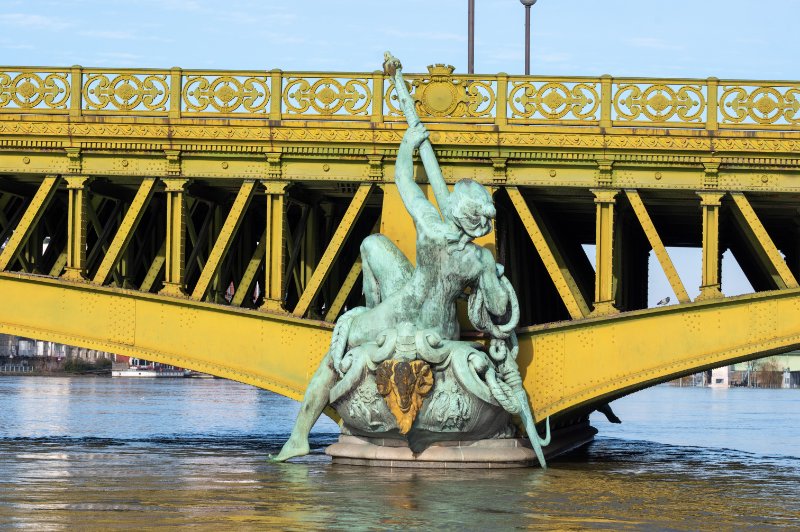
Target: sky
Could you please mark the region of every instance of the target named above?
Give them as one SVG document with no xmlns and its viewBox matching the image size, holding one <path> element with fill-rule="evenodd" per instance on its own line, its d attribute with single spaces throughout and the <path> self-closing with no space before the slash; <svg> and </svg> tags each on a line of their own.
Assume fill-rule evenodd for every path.
<svg viewBox="0 0 800 532">
<path fill-rule="evenodd" d="M 457 72 L 467 72 L 467 0 L 341 0 L 333 2 L 318 0 L 0 0 L 0 65 L 132 67 L 265 70 L 276 68 L 293 71 L 372 71 L 380 68 L 386 49 L 402 60 L 406 72 L 424 72 L 427 64 L 444 63 L 455 65 Z M 600 75 L 656 77 L 705 77 L 761 79 L 797 79 L 799 47 L 796 31 L 800 0 L 661 0 L 539 0 L 532 8 L 532 73 L 548 75 Z M 524 73 L 524 9 L 518 0 L 476 0 L 476 73 Z"/>
<path fill-rule="evenodd" d="M 385 49 L 402 60 L 405 72 L 425 72 L 428 64 L 443 63 L 454 65 L 458 74 L 467 70 L 467 0 L 340 0 L 333 3 L 319 0 L 124 0 L 0 0 L 0 65 L 171 68 L 269 70 L 370 72 L 381 68 Z M 649 0 L 539 0 L 532 8 L 532 74 L 560 76 L 614 76 L 783 80 L 800 80 L 800 41 L 796 36 L 800 0 Z M 524 9 L 518 0 L 476 0 L 475 72 L 520 74 L 524 72 Z M 699 292 L 700 250 L 670 249 L 690 296 Z M 723 291 L 729 295 L 752 291 L 730 255 L 723 259 Z M 663 274 L 651 256 L 650 304 L 673 294 Z"/>
</svg>

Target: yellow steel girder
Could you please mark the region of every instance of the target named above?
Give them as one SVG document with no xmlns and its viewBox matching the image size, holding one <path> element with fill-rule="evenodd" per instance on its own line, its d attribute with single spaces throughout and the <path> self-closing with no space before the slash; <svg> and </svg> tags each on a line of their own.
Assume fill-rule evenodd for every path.
<svg viewBox="0 0 800 532">
<path fill-rule="evenodd" d="M 230 247 L 233 238 L 246 212 L 254 193 L 256 185 L 256 181 L 245 181 L 241 187 L 219 234 L 212 250 L 191 295 L 193 299 L 202 300 L 205 295 L 214 276 L 217 272 L 224 256 Z"/>
<path fill-rule="evenodd" d="M 730 194 L 736 207 L 732 210 L 735 218 L 755 252 L 756 257 L 769 274 L 776 288 L 780 289 L 798 287 L 798 283 L 744 194 L 740 192 L 733 192 Z"/>
<path fill-rule="evenodd" d="M 97 284 L 105 284 L 113 268 L 115 268 L 132 237 L 146 209 L 153 194 L 157 182 L 157 178 L 146 178 L 141 184 L 118 229 L 92 281 Z"/>
<path fill-rule="evenodd" d="M 234 295 L 231 302 L 232 306 L 241 306 L 246 296 L 250 293 L 249 290 L 255 278 L 259 266 L 265 255 L 267 242 L 267 236 L 268 232 L 266 228 L 258 243 L 238 285 L 236 285 Z"/>
<path fill-rule="evenodd" d="M 542 221 L 536 209 L 528 205 L 516 187 L 507 187 L 507 191 L 543 263 L 570 315 L 574 319 L 586 317 L 591 312 L 555 242 Z"/>
<path fill-rule="evenodd" d="M 24 213 L 14 232 L 11 236 L 0 254 L 0 271 L 7 269 L 27 242 L 33 230 L 49 204 L 57 188 L 60 178 L 59 176 L 47 176 L 42 181 L 38 189 Z"/>
<path fill-rule="evenodd" d="M 221 306 L 212 304 L 84 283 L 77 283 L 3 272 L 0 276 L 0 293 L 4 296 L 0 309 L 0 333 L 29 337 L 136 357 L 197 370 L 261 387 L 297 400 L 302 398 L 307 384 L 327 349 L 332 326 L 321 322 L 297 319 L 289 316 Z"/>
<path fill-rule="evenodd" d="M 518 332 L 520 344 L 519 364 L 524 374 L 524 382 L 538 420 L 579 408 L 590 408 L 637 390 L 687 374 L 797 348 L 800 344 L 800 290 L 792 289 L 719 299 L 631 312 L 613 316 L 525 328 Z"/>
<path fill-rule="evenodd" d="M 299 300 L 292 314 L 298 317 L 304 316 L 326 279 L 334 262 L 338 256 L 346 239 L 352 230 L 360 214 L 373 187 L 371 184 L 362 184 L 358 188 L 339 225 L 333 235 L 329 244 L 318 263 Z"/>
<path fill-rule="evenodd" d="M 0 273 L 0 292 L 4 297 L 0 312 L 0 333 L 12 334 L 127 355 L 184 367 L 252 384 L 298 400 L 327 349 L 333 325 L 281 314 L 248 310 L 109 287 L 10 273 Z M 800 347 L 800 288 L 748 295 L 527 328 L 519 331 L 520 351 L 518 360 L 537 420 L 581 409 L 589 409 L 630 392 L 689 373 Z"/>
<path fill-rule="evenodd" d="M 638 192 L 634 190 L 626 190 L 626 194 L 630 203 L 649 242 L 661 267 L 665 274 L 672 289 L 680 303 L 689 303 L 691 300 L 669 255 L 656 229 Z"/>
</svg>

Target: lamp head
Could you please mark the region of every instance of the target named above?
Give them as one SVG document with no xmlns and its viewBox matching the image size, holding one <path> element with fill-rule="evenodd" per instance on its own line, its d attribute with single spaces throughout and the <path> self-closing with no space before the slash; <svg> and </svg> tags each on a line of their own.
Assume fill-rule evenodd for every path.
<svg viewBox="0 0 800 532">
<path fill-rule="evenodd" d="M 533 6 L 536 2 L 538 0 L 520 0 L 521 4 L 527 7 Z"/>
</svg>

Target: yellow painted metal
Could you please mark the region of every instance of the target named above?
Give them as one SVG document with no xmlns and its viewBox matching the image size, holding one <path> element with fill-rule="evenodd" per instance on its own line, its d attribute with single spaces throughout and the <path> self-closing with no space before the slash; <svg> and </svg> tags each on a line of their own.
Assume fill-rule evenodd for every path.
<svg viewBox="0 0 800 532">
<path fill-rule="evenodd" d="M 275 313 L 252 311 L 126 290 L 11 273 L 0 273 L 0 290 L 5 300 L 0 309 L 0 333 L 19 335 L 122 354 L 185 367 L 252 384 L 298 400 L 328 345 L 332 325 Z M 519 331 L 520 347 L 519 362 L 537 419 L 598 405 L 632 391 L 699 370 L 800 347 L 800 289 L 791 289 L 647 310 L 523 329 Z M 670 338 L 669 342 L 655 342 L 652 338 Z M 223 334 L 207 334 L 211 330 L 227 332 Z"/>
<path fill-rule="evenodd" d="M 256 181 L 245 181 L 241 186 L 236 198 L 215 242 L 212 250 L 191 295 L 192 299 L 202 300 L 207 292 L 212 279 L 217 272 L 224 256 L 227 252 L 242 221 L 255 191 Z"/>
<path fill-rule="evenodd" d="M 779 289 L 798 287 L 798 283 L 792 273 L 744 194 L 739 192 L 731 192 L 735 207 L 733 210 L 734 216 L 756 253 L 757 258 L 768 272 L 775 285 Z"/>
<path fill-rule="evenodd" d="M 637 190 L 625 190 L 628 199 L 653 250 L 668 280 L 672 289 L 680 303 L 689 303 L 691 300 L 665 247 L 656 229 Z"/>
<path fill-rule="evenodd" d="M 615 261 L 619 259 L 614 252 L 614 221 L 615 197 L 619 191 L 610 189 L 594 189 L 596 209 L 595 237 L 596 251 L 595 300 L 592 315 L 598 316 L 618 313 L 615 303 Z"/>
<path fill-rule="evenodd" d="M 156 178 L 147 178 L 141 184 L 116 233 L 92 281 L 97 284 L 105 284 L 113 268 L 115 268 L 134 233 L 148 205 L 154 191 L 157 180 Z"/>
<path fill-rule="evenodd" d="M 184 266 L 186 215 L 185 187 L 190 183 L 187 179 L 177 178 L 168 178 L 164 179 L 166 185 L 167 217 L 167 229 L 165 253 L 165 265 L 166 265 L 164 286 L 160 294 L 180 297 L 184 296 Z"/>
<path fill-rule="evenodd" d="M 800 289 L 789 289 L 624 313 L 616 316 L 531 327 L 518 332 L 520 343 L 519 360 L 537 420 L 576 409 L 593 407 L 631 392 L 687 374 L 800 347 Z"/>
<path fill-rule="evenodd" d="M 719 210 L 724 192 L 697 192 L 701 199 L 701 206 L 703 214 L 702 253 L 702 277 L 700 291 L 697 300 L 713 299 L 723 297 L 720 286 L 719 221 Z"/>
<path fill-rule="evenodd" d="M 256 247 L 245 271 L 239 283 L 236 287 L 234 295 L 231 301 L 231 305 L 236 306 L 241 306 L 245 297 L 251 293 L 250 288 L 254 280 L 259 267 L 265 255 L 268 235 L 268 231 L 266 228 Z"/>
<path fill-rule="evenodd" d="M 263 183 L 266 189 L 266 219 L 265 270 L 264 303 L 260 309 L 278 312 L 283 311 L 284 263 L 284 249 L 286 237 L 285 206 L 284 202 L 286 183 L 268 181 Z"/>
<path fill-rule="evenodd" d="M 9 96 L 0 106 L 0 113 L 67 116 L 77 119 L 87 115 L 134 115 L 176 119 L 191 117 L 252 118 L 287 121 L 298 120 L 346 120 L 378 123 L 403 120 L 396 101 L 392 100 L 393 88 L 380 74 L 352 72 L 218 71 L 180 69 L 64 68 L 0 66 L 0 72 L 8 78 L 5 88 Z M 455 74 L 450 66 L 432 65 L 425 74 L 405 74 L 424 114 L 435 114 L 438 120 L 502 125 L 506 123 L 545 124 L 571 124 L 584 126 L 655 125 L 712 130 L 746 125 L 753 129 L 795 129 L 800 121 L 794 114 L 794 94 L 800 87 L 799 82 L 702 79 L 670 79 L 591 77 L 561 77 Z M 115 93 L 112 87 L 126 86 L 127 93 Z M 207 94 L 226 94 L 225 100 Z M 453 87 L 447 93 L 436 89 Z"/>
<path fill-rule="evenodd" d="M 297 400 L 302 398 L 306 385 L 327 348 L 331 331 L 330 325 L 283 315 L 220 306 L 184 298 L 180 299 L 84 283 L 75 283 L 19 274 L 2 273 L 0 277 L 0 290 L 4 304 L 0 306 L 0 333 L 30 337 L 126 355 L 197 370 L 255 385 Z"/>
<path fill-rule="evenodd" d="M 536 209 L 528 205 L 516 187 L 507 187 L 507 191 L 545 267 L 570 315 L 574 319 L 582 318 L 589 315 L 590 310 L 554 240 L 547 229 Z"/>
<path fill-rule="evenodd" d="M 98 242 L 87 258 L 87 264 L 93 262 L 94 258 L 101 252 L 107 254 L 109 247 L 108 239 L 114 226 L 115 217 L 114 214 L 118 214 L 121 209 L 121 204 L 117 203 L 112 214 L 104 226 L 100 220 L 97 213 L 105 200 L 101 197 L 95 196 L 91 201 L 87 202 L 85 211 L 89 222 L 93 227 L 97 235 Z M 115 283 L 120 286 L 123 284 L 121 275 L 115 270 L 111 271 Z M 82 280 L 82 276 L 80 279 L 74 277 L 67 280 Z"/>
<path fill-rule="evenodd" d="M 158 276 L 166 261 L 166 240 L 161 246 L 153 260 L 144 278 L 139 290 L 145 292 L 150 292 Z"/>
<path fill-rule="evenodd" d="M 67 223 L 68 235 L 67 256 L 64 278 L 68 280 L 80 281 L 86 277 L 86 248 L 88 212 L 89 194 L 87 187 L 89 179 L 87 176 L 70 176 L 66 178 L 68 193 L 68 218 Z"/>
<path fill-rule="evenodd" d="M 65 248 L 57 257 L 49 273 L 49 276 L 56 277 L 60 276 L 65 267 L 67 260 L 67 251 Z"/>
<path fill-rule="evenodd" d="M 317 265 L 302 294 L 292 314 L 299 317 L 304 316 L 330 272 L 331 267 L 336 259 L 360 214 L 373 187 L 373 184 L 361 184 L 357 190 L 350 204 Z"/>
<path fill-rule="evenodd" d="M 59 181 L 59 176 L 46 176 L 42 181 L 38 189 L 27 208 L 16 228 L 14 232 L 6 243 L 0 255 L 0 271 L 7 269 L 11 263 L 26 244 L 33 230 L 49 204 L 57 188 Z"/>
<path fill-rule="evenodd" d="M 331 304 L 324 317 L 324 321 L 331 322 L 335 322 L 347 298 L 350 294 L 356 282 L 362 271 L 362 263 L 360 255 L 355 261 L 344 280 L 341 287 Z"/>
<path fill-rule="evenodd" d="M 409 260 L 412 264 L 416 263 L 416 239 L 408 236 L 416 234 L 414 224 L 403 203 L 397 187 L 393 184 L 383 184 L 382 212 L 380 222 L 380 232 L 392 241 Z M 429 199 L 433 196 L 427 185 L 420 185 Z"/>
<path fill-rule="evenodd" d="M 25 242 L 32 233 L 45 234 L 38 222 L 59 182 L 55 175 L 86 176 L 125 189 L 154 175 L 166 176 L 167 238 L 146 272 L 140 292 L 8 273 L 0 274 L 0 331 L 136 356 L 206 371 L 300 398 L 307 381 L 328 346 L 330 325 L 285 316 L 286 187 L 295 183 L 323 195 L 340 185 L 384 188 L 381 231 L 415 262 L 414 227 L 391 180 L 396 150 L 405 127 L 389 81 L 374 73 L 231 72 L 219 71 L 0 67 L 10 80 L 3 89 L 11 96 L 0 103 L 0 168 L 10 192 L 27 197 L 31 184 L 40 187 L 0 256 L 0 269 L 7 269 L 18 254 L 26 271 L 38 266 L 35 242 Z M 590 77 L 459 76 L 440 66 L 423 75 L 409 76 L 422 120 L 428 125 L 447 184 L 467 176 L 487 186 L 506 188 L 574 321 L 521 330 L 521 363 L 538 418 L 592 405 L 679 374 L 798 345 L 800 293 L 792 289 L 724 300 L 719 291 L 719 201 L 724 192 L 760 192 L 791 205 L 800 193 L 800 122 L 795 111 L 798 82 Z M 585 319 L 590 310 L 535 209 L 527 208 L 518 187 L 526 186 L 565 203 L 599 187 L 626 188 L 681 202 L 700 189 L 703 207 L 703 297 L 719 298 L 672 307 Z M 218 190 L 232 190 L 244 180 L 259 180 L 267 187 L 264 304 L 259 312 L 149 294 L 164 269 L 165 295 L 184 295 L 187 185 L 192 178 Z M 598 305 L 612 305 L 615 291 L 613 198 L 605 201 L 608 188 L 598 191 Z M 315 239 L 300 241 L 308 260 L 298 284 L 307 287 L 295 312 L 304 315 L 332 268 L 345 237 L 342 226 L 313 274 Z M 236 298 L 240 304 L 260 261 L 256 252 L 245 270 Z M 189 226 L 189 237 L 205 252 L 216 233 Z M 651 242 L 660 242 L 643 205 L 637 214 Z M 102 227 L 93 209 L 86 216 L 100 234 L 116 226 L 118 218 Z M 57 276 L 66 262 L 66 254 L 56 257 L 50 273 Z M 209 260 L 197 252 L 191 262 L 203 270 Z M 228 100 L 201 96 L 200 85 Z M 140 96 L 155 86 L 158 96 L 144 101 Z M 148 254 L 161 244 L 160 236 L 147 243 Z M 780 266 L 771 250 L 760 259 Z M 423 171 L 416 178 L 432 198 Z M 76 254 L 81 252 L 80 238 L 68 243 Z M 357 282 L 354 266 L 343 283 Z M 117 237 L 97 249 L 115 249 Z M 110 93 L 111 86 L 125 86 L 127 91 Z M 258 98 L 243 97 L 254 88 Z M 791 278 L 777 274 L 787 287 Z"/>
</svg>

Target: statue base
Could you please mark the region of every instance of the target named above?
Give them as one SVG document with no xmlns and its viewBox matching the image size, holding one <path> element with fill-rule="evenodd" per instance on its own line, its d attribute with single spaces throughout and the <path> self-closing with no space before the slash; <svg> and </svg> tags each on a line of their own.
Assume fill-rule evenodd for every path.
<svg viewBox="0 0 800 532">
<path fill-rule="evenodd" d="M 500 438 L 469 441 L 445 441 L 433 443 L 422 452 L 415 455 L 408 446 L 406 441 L 401 439 L 378 438 L 344 435 L 340 435 L 338 442 L 327 447 L 325 453 L 332 457 L 333 464 L 383 467 L 461 469 L 495 469 L 529 467 L 537 465 L 536 456 L 527 439 L 521 438 Z M 582 447 L 592 441 L 597 431 L 586 419 L 553 432 L 553 442 L 543 449 L 547 460 Z"/>
<path fill-rule="evenodd" d="M 526 439 L 516 438 L 479 440 L 475 441 L 449 441 L 433 443 L 421 453 L 414 454 L 404 440 L 359 437 L 355 436 L 341 435 L 338 442 L 328 447 L 325 452 L 332 457 L 334 464 L 386 467 L 428 468 L 509 468 L 528 467 L 537 464 L 536 455 Z"/>
</svg>

